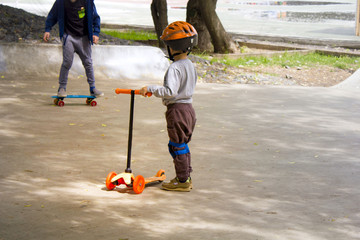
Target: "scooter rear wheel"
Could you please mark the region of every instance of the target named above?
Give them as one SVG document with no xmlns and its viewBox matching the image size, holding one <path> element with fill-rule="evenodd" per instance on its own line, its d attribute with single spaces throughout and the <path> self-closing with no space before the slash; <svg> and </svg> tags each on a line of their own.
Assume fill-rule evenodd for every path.
<svg viewBox="0 0 360 240">
<path fill-rule="evenodd" d="M 133 189 L 136 194 L 138 194 L 142 193 L 145 187 L 145 180 L 143 176 L 139 175 L 135 177 L 133 184 Z"/>
<path fill-rule="evenodd" d="M 161 169 L 157 172 L 156 177 L 160 177 L 165 174 L 165 170 Z"/>
<path fill-rule="evenodd" d="M 157 172 L 156 177 L 160 177 L 164 175 L 165 174 L 165 170 L 161 169 Z M 158 182 L 162 182 L 164 181 L 160 181 Z"/>
<path fill-rule="evenodd" d="M 111 182 L 111 179 L 117 175 L 115 172 L 110 172 L 107 177 L 106 180 L 106 186 L 108 190 L 112 190 L 118 185 L 115 185 L 115 184 Z"/>
</svg>

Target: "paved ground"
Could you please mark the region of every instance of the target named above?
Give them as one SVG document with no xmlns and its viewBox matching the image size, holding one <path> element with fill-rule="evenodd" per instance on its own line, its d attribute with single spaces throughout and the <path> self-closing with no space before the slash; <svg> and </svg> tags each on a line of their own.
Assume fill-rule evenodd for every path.
<svg viewBox="0 0 360 240">
<path fill-rule="evenodd" d="M 282 87 L 270 87 L 251 85 L 234 85 L 198 84 L 194 100 L 198 121 L 191 145 L 194 172 L 192 176 L 195 189 L 189 193 L 162 192 L 159 185 L 148 186 L 140 196 L 124 189 L 107 191 L 104 184 L 105 178 L 110 171 L 122 172 L 125 168 L 129 109 L 129 96 L 114 94 L 115 87 L 137 88 L 147 84 L 145 80 L 121 80 L 114 78 L 97 78 L 98 88 L 105 92 L 105 97 L 98 100 L 98 107 L 89 107 L 79 99 L 67 100 L 64 108 L 54 106 L 50 97 L 56 90 L 57 85 L 56 74 L 44 73 L 40 75 L 23 74 L 19 72 L 10 74 L 3 71 L 0 76 L 0 163 L 0 240 L 43 239 L 233 239 L 321 240 L 360 239 L 359 181 L 360 177 L 359 149 L 360 145 L 360 97 L 357 89 Z M 165 169 L 169 180 L 174 176 L 173 166 L 167 151 L 167 138 L 164 116 L 165 108 L 160 104 L 160 99 L 137 97 L 135 107 L 135 122 L 132 169 L 135 175 L 152 176 L 161 168 Z M 83 76 L 72 76 L 68 88 L 75 93 L 87 93 L 87 85 Z"/>
</svg>

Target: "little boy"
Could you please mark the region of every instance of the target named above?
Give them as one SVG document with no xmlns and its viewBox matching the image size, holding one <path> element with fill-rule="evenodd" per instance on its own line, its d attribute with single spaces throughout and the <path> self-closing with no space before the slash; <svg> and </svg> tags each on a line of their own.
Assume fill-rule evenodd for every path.
<svg viewBox="0 0 360 240">
<path fill-rule="evenodd" d="M 163 105 L 167 106 L 166 116 L 168 136 L 170 140 L 168 145 L 169 151 L 173 158 L 175 167 L 176 177 L 168 183 L 163 183 L 162 188 L 166 190 L 175 191 L 182 191 L 187 192 L 192 189 L 192 183 L 190 175 L 192 171 L 191 162 L 191 155 L 187 144 L 190 142 L 195 125 L 196 119 L 195 112 L 192 106 L 192 99 L 197 79 L 197 73 L 195 67 L 187 57 L 191 50 L 197 43 L 198 36 L 194 27 L 187 22 L 177 21 L 167 26 L 160 38 L 162 39 L 167 46 L 169 57 L 173 62 L 169 67 L 165 75 L 163 86 L 145 86 L 139 92 L 145 97 L 147 92 L 151 92 L 157 97 L 162 98 Z"/>
<path fill-rule="evenodd" d="M 104 94 L 95 88 L 95 80 L 91 54 L 91 44 L 98 42 L 100 30 L 100 18 L 98 14 L 93 0 L 56 0 L 46 19 L 44 36 L 43 38 L 45 42 L 49 41 L 51 28 L 58 22 L 59 28 L 59 34 L 63 44 L 63 62 L 60 70 L 59 81 L 58 97 L 67 97 L 66 89 L 69 71 L 73 63 L 74 53 L 78 54 L 85 69 L 87 79 L 90 89 L 90 94 L 93 96 L 103 96 Z"/>
</svg>

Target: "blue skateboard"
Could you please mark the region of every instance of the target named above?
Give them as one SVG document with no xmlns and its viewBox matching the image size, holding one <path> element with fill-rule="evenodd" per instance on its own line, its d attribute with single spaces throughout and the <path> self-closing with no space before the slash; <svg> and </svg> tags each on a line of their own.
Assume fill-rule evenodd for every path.
<svg viewBox="0 0 360 240">
<path fill-rule="evenodd" d="M 86 98 L 86 104 L 94 107 L 95 105 L 96 107 L 97 103 L 94 99 L 96 98 L 95 96 L 85 95 L 68 95 L 65 97 L 52 96 L 53 99 L 54 97 L 54 104 L 58 106 L 63 107 L 65 105 L 64 98 Z"/>
</svg>

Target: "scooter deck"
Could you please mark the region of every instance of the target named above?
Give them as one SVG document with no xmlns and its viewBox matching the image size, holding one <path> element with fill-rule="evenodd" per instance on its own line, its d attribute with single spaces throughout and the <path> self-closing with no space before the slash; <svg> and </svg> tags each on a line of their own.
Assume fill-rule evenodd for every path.
<svg viewBox="0 0 360 240">
<path fill-rule="evenodd" d="M 147 184 L 153 182 L 160 181 L 158 182 L 163 181 L 166 179 L 166 175 L 165 174 L 159 177 L 156 176 L 145 178 L 145 184 Z"/>
<path fill-rule="evenodd" d="M 111 182 L 113 182 L 117 181 L 122 178 L 123 178 L 125 183 L 129 185 L 134 178 L 134 175 L 131 173 L 121 173 L 119 174 L 118 174 L 112 178 L 111 177 Z M 150 182 L 162 181 L 166 180 L 166 175 L 164 174 L 160 176 L 156 176 L 156 175 L 151 177 L 145 178 L 145 184 L 152 183 Z"/>
</svg>

